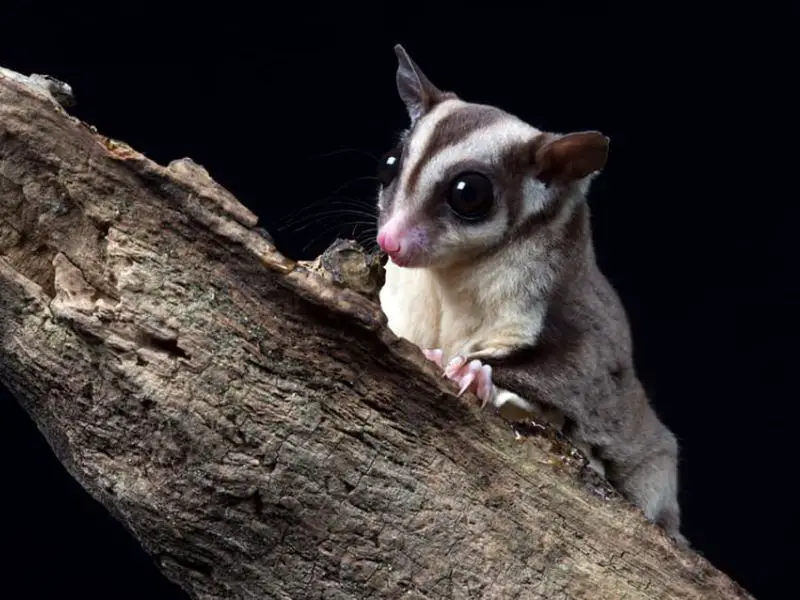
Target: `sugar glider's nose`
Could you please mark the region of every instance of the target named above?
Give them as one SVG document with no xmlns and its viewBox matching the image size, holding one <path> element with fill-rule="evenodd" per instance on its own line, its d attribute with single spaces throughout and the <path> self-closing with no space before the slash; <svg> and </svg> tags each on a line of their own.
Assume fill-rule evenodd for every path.
<svg viewBox="0 0 800 600">
<path fill-rule="evenodd" d="M 419 263 L 420 257 L 424 256 L 425 250 L 428 246 L 428 239 L 425 231 L 420 225 L 410 224 L 408 219 L 405 215 L 395 216 L 382 225 L 377 235 L 377 242 L 382 251 L 386 253 L 394 264 L 407 267 Z"/>
<path fill-rule="evenodd" d="M 400 245 L 399 241 L 393 232 L 389 231 L 386 229 L 382 229 L 378 234 L 377 241 L 382 251 L 383 251 L 390 255 L 396 253 L 400 250 Z"/>
</svg>

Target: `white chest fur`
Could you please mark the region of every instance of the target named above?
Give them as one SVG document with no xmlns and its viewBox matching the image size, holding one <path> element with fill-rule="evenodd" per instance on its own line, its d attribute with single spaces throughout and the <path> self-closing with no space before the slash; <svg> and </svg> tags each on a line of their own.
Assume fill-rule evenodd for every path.
<svg viewBox="0 0 800 600">
<path fill-rule="evenodd" d="M 518 285 L 486 274 L 480 287 L 461 284 L 482 280 L 479 274 L 473 272 L 469 282 L 464 282 L 456 278 L 448 280 L 426 269 L 402 268 L 389 261 L 386 266 L 386 280 L 380 294 L 380 303 L 388 319 L 389 328 L 397 335 L 410 341 L 422 348 L 441 348 L 445 358 L 460 354 L 482 357 L 500 357 L 520 347 L 534 343 L 541 330 L 546 307 L 545 303 L 528 300 L 523 306 L 519 300 L 520 295 L 509 293 L 508 287 Z"/>
<path fill-rule="evenodd" d="M 463 315 L 454 314 L 458 307 L 447 306 L 440 284 L 427 269 L 414 269 L 402 268 L 389 261 L 386 266 L 386 280 L 380 294 L 381 305 L 388 318 L 388 325 L 395 334 L 408 340 L 423 348 L 441 348 L 447 357 L 457 352 L 469 340 L 472 328 L 470 324 L 469 311 Z"/>
</svg>

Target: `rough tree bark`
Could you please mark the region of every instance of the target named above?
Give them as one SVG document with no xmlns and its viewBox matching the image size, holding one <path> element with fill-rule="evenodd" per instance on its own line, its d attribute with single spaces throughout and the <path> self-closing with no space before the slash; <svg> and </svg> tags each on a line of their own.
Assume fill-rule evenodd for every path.
<svg viewBox="0 0 800 600">
<path fill-rule="evenodd" d="M 501 418 L 478 411 L 474 398 L 459 398 L 416 347 L 391 335 L 376 303 L 315 269 L 284 258 L 257 226 L 257 218 L 189 159 L 161 167 L 122 143 L 111 141 L 64 111 L 70 91 L 49 80 L 0 70 L 0 378 L 29 412 L 68 471 L 136 537 L 166 575 L 195 598 L 531 598 L 554 599 L 751 598 L 746 592 L 697 554 L 679 551 L 605 484 L 586 480 L 582 457 L 548 430 L 519 437 Z M 328 254 L 327 268 L 345 277 L 369 266 L 349 249 Z M 365 278 L 360 285 L 365 293 L 374 281 Z"/>
</svg>

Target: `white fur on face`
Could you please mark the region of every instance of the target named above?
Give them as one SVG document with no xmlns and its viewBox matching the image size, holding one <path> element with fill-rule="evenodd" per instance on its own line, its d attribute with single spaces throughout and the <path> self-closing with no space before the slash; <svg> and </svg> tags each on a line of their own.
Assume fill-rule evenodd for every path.
<svg viewBox="0 0 800 600">
<path fill-rule="evenodd" d="M 507 150 L 518 145 L 532 140 L 542 133 L 539 130 L 511 115 L 485 126 L 476 129 L 463 139 L 454 144 L 443 148 L 432 156 L 428 157 L 420 172 L 417 188 L 412 198 L 408 194 L 408 183 L 409 175 L 424 156 L 439 123 L 447 116 L 458 110 L 466 108 L 470 104 L 457 99 L 445 101 L 422 119 L 410 138 L 397 192 L 399 197 L 405 202 L 420 204 L 431 194 L 436 184 L 441 181 L 447 171 L 453 164 L 468 159 L 492 165 L 497 165 Z"/>
</svg>

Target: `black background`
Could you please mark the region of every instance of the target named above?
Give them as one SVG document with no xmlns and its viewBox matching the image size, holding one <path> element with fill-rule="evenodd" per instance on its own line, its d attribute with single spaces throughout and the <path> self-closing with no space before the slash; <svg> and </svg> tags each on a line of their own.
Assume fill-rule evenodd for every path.
<svg viewBox="0 0 800 600">
<path fill-rule="evenodd" d="M 312 258 L 337 236 L 354 233 L 331 209 L 342 208 L 330 195 L 372 201 L 374 163 L 407 120 L 394 86 L 396 62 L 391 45 L 400 41 L 435 83 L 469 100 L 496 104 L 546 130 L 599 129 L 612 138 L 609 163 L 590 194 L 599 262 L 622 296 L 632 320 L 638 369 L 657 409 L 682 443 L 681 492 L 685 533 L 699 550 L 761 600 L 783 598 L 798 557 L 795 483 L 797 316 L 795 228 L 798 221 L 796 100 L 797 12 L 789 8 L 681 9 L 649 4 L 638 12 L 601 10 L 588 14 L 566 3 L 559 15 L 530 4 L 504 8 L 493 5 L 474 9 L 398 4 L 322 10 L 304 5 L 231 10 L 119 8 L 113 12 L 43 9 L 18 15 L 4 8 L 0 65 L 25 73 L 48 73 L 72 84 L 79 102 L 70 112 L 161 163 L 190 155 L 258 215 L 286 255 Z M 3 597 L 186 598 L 180 590 L 165 580 L 135 541 L 66 474 L 29 418 L 3 389 L 0 401 L 0 570 L 3 586 L 25 591 Z M 295 211 L 312 203 L 314 207 L 299 217 Z"/>
</svg>

